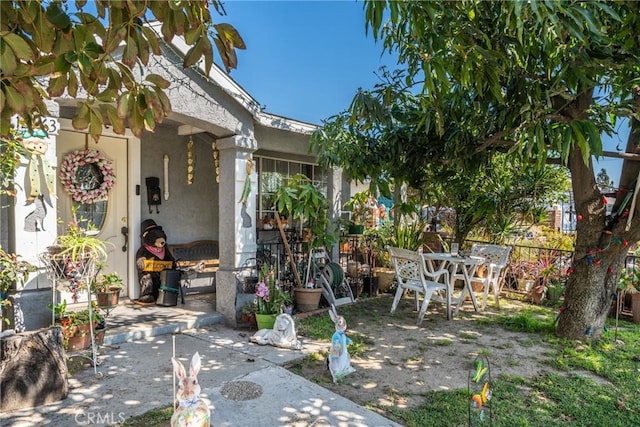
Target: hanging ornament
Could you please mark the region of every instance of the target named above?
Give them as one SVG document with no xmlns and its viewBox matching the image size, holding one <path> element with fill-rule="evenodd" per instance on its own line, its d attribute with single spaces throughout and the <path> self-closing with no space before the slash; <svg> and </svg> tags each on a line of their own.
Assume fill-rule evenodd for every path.
<svg viewBox="0 0 640 427">
<path fill-rule="evenodd" d="M 603 196 L 602 198 L 602 202 L 605 206 L 606 204 L 607 206 L 608 202 L 607 198 Z"/>
<path fill-rule="evenodd" d="M 578 214 L 577 216 L 577 220 L 580 221 L 582 221 L 583 217 L 581 214 Z"/>
<path fill-rule="evenodd" d="M 217 149 L 217 145 L 216 141 L 213 141 L 211 145 L 212 147 L 213 152 L 213 156 L 215 171 L 215 175 L 216 183 L 219 183 L 219 150 Z"/>
<path fill-rule="evenodd" d="M 249 196 L 251 192 L 251 176 L 254 170 L 254 162 L 251 155 L 246 155 L 246 173 L 245 180 L 242 193 L 240 199 L 237 203 L 241 203 L 246 206 L 248 201 Z"/>
<path fill-rule="evenodd" d="M 607 273 L 609 274 L 612 274 L 613 273 L 613 269 L 614 268 L 610 267 L 607 269 Z"/>
<path fill-rule="evenodd" d="M 194 174 L 195 168 L 194 149 L 194 145 L 193 140 L 191 135 L 187 144 L 187 185 L 193 184 Z"/>
</svg>

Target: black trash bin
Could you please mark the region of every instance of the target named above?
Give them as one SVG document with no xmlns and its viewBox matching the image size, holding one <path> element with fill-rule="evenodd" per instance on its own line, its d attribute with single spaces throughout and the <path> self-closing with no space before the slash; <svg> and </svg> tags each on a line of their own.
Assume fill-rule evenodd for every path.
<svg viewBox="0 0 640 427">
<path fill-rule="evenodd" d="M 160 274 L 161 284 L 158 298 L 156 304 L 162 306 L 177 306 L 178 295 L 181 291 L 180 281 L 181 277 L 181 271 L 177 270 L 171 270 L 167 269 L 161 271 Z"/>
</svg>

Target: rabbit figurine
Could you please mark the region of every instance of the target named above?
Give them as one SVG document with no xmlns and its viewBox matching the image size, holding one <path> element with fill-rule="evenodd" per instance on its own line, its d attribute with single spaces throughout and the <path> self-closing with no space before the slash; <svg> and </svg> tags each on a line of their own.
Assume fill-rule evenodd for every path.
<svg viewBox="0 0 640 427">
<path fill-rule="evenodd" d="M 199 427 L 210 426 L 211 413 L 208 405 L 200 396 L 201 388 L 198 382 L 197 378 L 201 365 L 201 361 L 197 351 L 192 358 L 188 377 L 186 371 L 182 363 L 173 357 L 172 362 L 178 381 L 178 389 L 176 395 L 178 406 L 175 410 L 171 418 L 171 427 L 197 426 Z"/>
<path fill-rule="evenodd" d="M 334 322 L 336 330 L 332 337 L 330 350 L 327 362 L 329 370 L 335 383 L 343 377 L 351 373 L 356 372 L 350 363 L 350 357 L 346 346 L 352 342 L 346 335 L 347 324 L 343 316 L 338 316 L 334 305 L 332 305 L 329 311 L 331 320 Z"/>
</svg>

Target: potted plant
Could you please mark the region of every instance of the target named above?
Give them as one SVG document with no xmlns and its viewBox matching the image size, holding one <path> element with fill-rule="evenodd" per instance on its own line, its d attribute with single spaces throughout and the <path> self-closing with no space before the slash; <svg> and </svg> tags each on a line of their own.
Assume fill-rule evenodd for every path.
<svg viewBox="0 0 640 427">
<path fill-rule="evenodd" d="M 57 280 L 65 282 L 74 302 L 78 302 L 78 292 L 89 282 L 90 278 L 95 276 L 96 270 L 100 268 L 100 264 L 107 256 L 107 243 L 95 237 L 94 230 L 81 228 L 78 221 L 73 221 L 68 224 L 66 233 L 58 236 L 55 241 L 54 245 L 48 248 L 48 253 L 44 254 L 44 258 Z"/>
<path fill-rule="evenodd" d="M 552 303 L 557 302 L 563 290 L 562 280 L 563 276 L 562 272 L 556 260 L 549 257 L 543 257 L 533 264 L 532 273 L 535 277 L 535 281 L 533 287 L 529 292 L 530 299 L 533 303 L 540 304 L 546 296 Z M 551 294 L 550 296 L 550 289 L 552 289 Z"/>
<path fill-rule="evenodd" d="M 111 308 L 118 305 L 120 292 L 124 285 L 122 278 L 115 272 L 104 274 L 98 276 L 92 281 L 91 288 L 92 293 L 95 294 L 98 307 L 105 308 Z"/>
<path fill-rule="evenodd" d="M 100 344 L 103 340 L 105 331 L 104 326 L 105 322 L 104 317 L 101 313 L 99 308 L 92 303 L 92 306 L 78 311 L 67 311 L 67 303 L 64 301 L 51 307 L 54 312 L 55 321 L 54 325 L 62 328 L 63 340 L 63 345 L 66 351 L 75 351 L 88 348 L 91 344 L 91 328 L 94 331 L 96 344 Z"/>
<path fill-rule="evenodd" d="M 30 273 L 36 271 L 37 267 L 21 259 L 19 255 L 5 252 L 0 246 L 0 318 L 0 330 L 4 330 L 5 326 L 10 327 L 12 317 L 9 312 L 12 301 L 8 299 L 8 294 L 14 285 L 18 283 L 22 285 L 27 279 Z"/>
<path fill-rule="evenodd" d="M 358 235 L 363 234 L 366 225 L 370 223 L 373 216 L 372 213 L 372 209 L 378 207 L 373 199 L 369 190 L 364 190 L 354 194 L 343 206 L 350 212 L 350 215 L 348 229 L 348 234 L 353 235 Z"/>
<path fill-rule="evenodd" d="M 274 194 L 274 204 L 278 214 L 289 218 L 290 225 L 293 221 L 299 221 L 302 227 L 308 230 L 309 240 L 306 244 L 308 252 L 307 261 L 311 260 L 314 249 L 322 247 L 329 248 L 337 242 L 337 233 L 334 225 L 331 221 L 329 215 L 330 204 L 326 196 L 303 174 L 296 174 L 286 183 L 278 188 Z M 288 257 L 296 276 L 296 286 L 294 292 L 298 309 L 302 306 L 307 307 L 307 303 L 300 303 L 299 298 L 304 298 L 310 295 L 319 304 L 322 291 L 309 276 L 312 264 L 311 262 L 307 262 L 306 274 L 299 276 L 295 260 Z"/>
<path fill-rule="evenodd" d="M 257 306 L 255 301 L 253 301 L 245 304 L 242 308 L 240 322 L 249 326 L 256 325 L 256 316 Z"/>
<path fill-rule="evenodd" d="M 267 265 L 263 265 L 259 275 L 259 281 L 256 287 L 256 311 L 255 315 L 258 329 L 272 329 L 275 322 L 276 316 L 284 312 L 285 306 L 291 303 L 291 296 L 286 292 L 282 290 L 276 279 L 275 271 Z"/>
</svg>

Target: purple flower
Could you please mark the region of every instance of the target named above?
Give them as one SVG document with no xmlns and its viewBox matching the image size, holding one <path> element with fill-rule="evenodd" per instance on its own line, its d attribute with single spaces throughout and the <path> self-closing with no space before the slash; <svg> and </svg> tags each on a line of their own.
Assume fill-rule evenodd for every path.
<svg viewBox="0 0 640 427">
<path fill-rule="evenodd" d="M 267 285 L 263 282 L 259 282 L 257 285 L 256 292 L 256 296 L 263 299 L 266 302 L 270 301 L 269 300 L 269 289 Z"/>
</svg>

